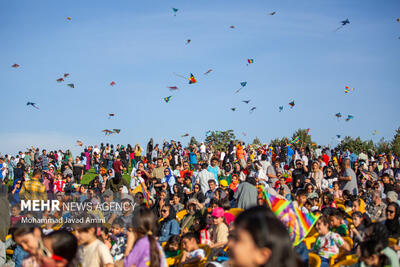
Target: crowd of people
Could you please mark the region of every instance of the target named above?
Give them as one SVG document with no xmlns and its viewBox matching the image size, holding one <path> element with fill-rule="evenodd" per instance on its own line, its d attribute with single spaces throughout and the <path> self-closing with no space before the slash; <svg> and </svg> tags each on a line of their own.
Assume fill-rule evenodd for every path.
<svg viewBox="0 0 400 267">
<path fill-rule="evenodd" d="M 139 144 L 132 146 L 103 144 L 87 147 L 75 158 L 70 151 L 49 151 L 33 148 L 15 155 L 0 156 L 0 266 L 125 266 L 130 267 L 153 266 L 331 266 L 346 260 L 355 266 L 399 266 L 400 244 L 400 171 L 399 154 L 378 154 L 373 150 L 359 152 L 322 147 L 285 144 L 276 146 L 260 145 L 247 145 L 239 141 L 232 141 L 222 149 L 214 149 L 212 144 L 193 144 L 186 147 L 174 141 L 155 144 L 151 138 L 144 150 Z M 269 208 L 264 192 L 284 200 L 290 201 L 305 214 L 311 213 L 319 217 L 308 235 L 300 244 L 293 246 L 287 229 Z M 29 200 L 56 201 L 58 209 L 28 210 L 20 202 Z M 72 209 L 71 203 L 84 204 L 93 208 L 76 210 Z"/>
</svg>

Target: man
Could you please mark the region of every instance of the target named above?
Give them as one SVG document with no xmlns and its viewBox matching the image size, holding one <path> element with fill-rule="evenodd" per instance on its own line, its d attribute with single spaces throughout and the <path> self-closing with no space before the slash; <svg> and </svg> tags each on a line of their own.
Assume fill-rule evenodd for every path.
<svg viewBox="0 0 400 267">
<path fill-rule="evenodd" d="M 191 178 L 193 173 L 189 168 L 189 164 L 186 160 L 183 164 L 183 170 L 180 171 L 180 177 L 186 177 L 188 174 Z"/>
<path fill-rule="evenodd" d="M 295 164 L 295 170 L 293 170 L 292 175 L 292 180 L 293 188 L 294 192 L 296 192 L 298 188 L 303 188 L 304 186 L 305 178 L 306 178 L 308 174 L 308 170 L 306 166 L 304 165 L 302 160 L 298 159 Z"/>
<path fill-rule="evenodd" d="M 35 169 L 33 172 L 32 179 L 24 182 L 20 191 L 19 195 L 21 200 L 47 200 L 47 194 L 45 186 L 40 182 L 40 179 L 42 175 L 42 171 L 39 169 Z"/>
<path fill-rule="evenodd" d="M 221 173 L 220 169 L 218 165 L 218 160 L 217 158 L 213 158 L 211 161 L 211 166 L 208 167 L 208 171 L 212 173 L 213 174 L 216 181 L 218 181 L 218 177 Z"/>
<path fill-rule="evenodd" d="M 273 164 L 274 165 L 269 166 L 267 170 L 267 174 L 269 182 L 270 187 L 273 188 L 274 188 L 275 185 L 279 178 L 278 175 L 278 173 L 282 173 L 280 166 L 280 160 L 278 159 L 276 159 Z"/>
<path fill-rule="evenodd" d="M 127 173 L 128 175 L 128 156 L 124 146 L 121 146 L 121 150 L 119 154 L 119 156 L 121 160 L 123 166 Z"/>
<path fill-rule="evenodd" d="M 379 190 L 377 191 L 373 191 L 372 194 L 372 203 L 367 206 L 367 212 L 370 217 L 372 221 L 379 222 L 383 222 L 386 218 L 385 209 L 386 211 L 386 205 L 382 200 L 381 196 L 381 192 Z"/>
<path fill-rule="evenodd" d="M 117 217 L 117 218 L 121 219 L 124 223 L 124 227 L 126 228 L 130 227 L 134 227 L 134 228 L 138 226 L 137 224 L 138 216 L 134 216 L 134 210 L 133 205 L 134 201 L 132 196 L 128 194 L 122 194 L 121 199 L 122 212 L 121 216 Z"/>
<path fill-rule="evenodd" d="M 122 173 L 122 171 L 126 168 L 124 168 L 122 163 L 121 160 L 120 156 L 118 156 L 115 161 L 114 161 L 112 166 L 114 170 L 115 173 Z"/>
<path fill-rule="evenodd" d="M 156 168 L 153 169 L 151 174 L 152 178 L 157 178 L 157 179 L 159 183 L 161 179 L 164 178 L 165 175 L 164 174 L 165 167 L 163 165 L 163 160 L 160 158 L 158 158 Z"/>
<path fill-rule="evenodd" d="M 217 188 L 217 187 L 216 183 L 214 179 L 210 179 L 208 182 L 209 189 L 205 194 L 206 199 L 205 203 L 208 204 L 211 200 L 212 199 L 214 198 L 215 192 Z"/>
<path fill-rule="evenodd" d="M 267 170 L 269 166 L 271 166 L 270 162 L 268 161 L 267 160 L 267 156 L 266 154 L 262 154 L 261 156 L 261 160 L 260 163 L 262 167 L 262 170 L 265 175 L 267 174 Z"/>
<path fill-rule="evenodd" d="M 49 164 L 49 160 L 47 156 L 47 152 L 44 148 L 42 151 L 42 170 L 46 170 L 50 169 L 48 168 Z"/>
<path fill-rule="evenodd" d="M 117 195 L 121 186 L 126 186 L 126 188 L 129 188 L 129 186 L 128 182 L 124 179 L 123 180 L 121 172 L 117 172 L 116 174 L 115 172 L 115 176 L 113 179 L 109 179 L 106 184 L 106 189 L 111 189 L 113 192 L 115 197 Z"/>
<path fill-rule="evenodd" d="M 208 166 L 208 164 L 207 163 L 203 163 L 201 166 L 202 170 L 199 173 L 196 178 L 196 183 L 200 184 L 201 191 L 202 191 L 204 195 L 210 189 L 209 186 L 209 180 L 215 180 L 214 175 L 207 170 Z"/>
<path fill-rule="evenodd" d="M 343 169 L 342 173 L 338 178 L 341 190 L 349 190 L 349 192 L 355 196 L 359 195 L 358 194 L 357 180 L 355 172 L 351 168 L 350 159 L 345 159 L 342 164 Z"/>
<path fill-rule="evenodd" d="M 252 177 L 248 177 L 246 181 L 240 184 L 236 191 L 234 195 L 234 198 L 237 202 L 237 207 L 243 209 L 247 209 L 249 208 L 257 205 L 258 191 L 256 187 L 256 182 L 254 178 Z"/>
<path fill-rule="evenodd" d="M 112 192 L 109 188 L 107 191 L 106 189 L 102 196 L 105 204 L 108 205 L 105 207 L 111 207 L 108 209 L 104 209 L 103 213 L 106 223 L 112 225 L 113 221 L 117 218 L 118 215 L 121 215 L 117 212 L 112 210 L 116 207 L 116 202 L 114 201 L 114 197 L 113 190 Z"/>
<path fill-rule="evenodd" d="M 206 159 L 206 147 L 204 143 L 205 142 L 201 142 L 201 144 L 199 148 L 200 150 L 200 157 L 201 161 L 205 161 Z"/>
</svg>

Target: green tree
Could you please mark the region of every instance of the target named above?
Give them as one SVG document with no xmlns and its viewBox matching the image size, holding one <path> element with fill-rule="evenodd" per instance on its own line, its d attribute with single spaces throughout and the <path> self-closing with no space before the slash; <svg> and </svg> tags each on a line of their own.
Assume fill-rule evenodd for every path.
<svg viewBox="0 0 400 267">
<path fill-rule="evenodd" d="M 207 145 L 211 143 L 215 150 L 225 150 L 230 142 L 235 140 L 236 138 L 233 130 L 229 130 L 225 131 L 211 131 L 211 134 L 206 138 L 205 142 Z"/>
<path fill-rule="evenodd" d="M 193 136 L 192 136 L 189 143 L 189 146 L 193 146 L 194 145 L 198 146 L 199 144 L 195 137 Z"/>
<path fill-rule="evenodd" d="M 256 137 L 253 141 L 253 143 L 251 144 L 261 146 L 262 144 L 258 137 Z"/>
<path fill-rule="evenodd" d="M 379 142 L 375 145 L 375 151 L 379 154 L 384 153 L 388 153 L 390 152 L 392 148 L 392 144 L 388 141 L 386 140 L 382 137 Z"/>
<path fill-rule="evenodd" d="M 392 146 L 392 150 L 395 155 L 398 156 L 400 155 L 400 127 L 397 129 L 391 144 Z"/>
<path fill-rule="evenodd" d="M 371 149 L 374 149 L 374 145 L 372 141 L 372 140 L 365 141 L 363 140 L 359 137 L 355 138 L 355 139 L 349 136 L 345 136 L 347 137 L 344 137 L 340 144 L 339 143 L 338 148 L 343 150 L 348 149 L 352 152 L 359 153 L 362 151 L 366 151 L 365 152 Z"/>
</svg>

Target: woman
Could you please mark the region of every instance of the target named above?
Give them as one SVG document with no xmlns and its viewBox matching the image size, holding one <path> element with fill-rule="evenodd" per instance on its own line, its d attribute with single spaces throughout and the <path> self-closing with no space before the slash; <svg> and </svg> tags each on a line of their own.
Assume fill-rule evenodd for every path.
<svg viewBox="0 0 400 267">
<path fill-rule="evenodd" d="M 323 176 L 323 172 L 321 171 L 319 167 L 319 163 L 316 161 L 315 160 L 312 164 L 311 172 L 310 173 L 309 178 L 312 179 L 310 178 L 314 179 L 317 189 L 321 189 L 322 185 Z"/>
<path fill-rule="evenodd" d="M 181 223 L 181 229 L 182 233 L 192 232 L 194 230 L 192 226 L 193 226 L 194 220 L 195 218 L 203 216 L 206 210 L 204 206 L 203 205 L 199 203 L 197 199 L 189 199 L 186 205 L 187 214 L 182 218 Z"/>
<path fill-rule="evenodd" d="M 164 178 L 161 179 L 161 183 L 167 183 L 172 190 L 173 187 L 175 185 L 176 181 L 175 177 L 174 177 L 170 168 L 165 168 L 164 171 Z M 171 190 L 171 194 L 172 193 L 174 192 Z"/>
<path fill-rule="evenodd" d="M 231 178 L 231 183 L 229 185 L 229 189 L 233 190 L 235 193 L 239 185 L 239 178 L 237 174 L 233 174 Z"/>
<path fill-rule="evenodd" d="M 324 208 L 337 208 L 337 206 L 332 193 L 328 192 L 324 192 L 322 196 L 322 201 L 323 203 L 321 207 L 321 211 Z"/>
<path fill-rule="evenodd" d="M 337 177 L 334 173 L 333 169 L 331 167 L 327 167 L 325 173 L 324 178 L 322 181 L 322 186 L 321 184 L 322 190 L 326 190 L 327 189 L 332 190 L 333 186 L 333 182 L 337 181 L 338 179 Z"/>
<path fill-rule="evenodd" d="M 246 179 L 246 175 L 244 174 L 242 166 L 238 163 L 237 162 L 234 164 L 234 168 L 232 176 L 235 174 L 237 175 L 240 181 L 245 181 Z"/>
<path fill-rule="evenodd" d="M 205 199 L 206 199 L 205 196 L 200 189 L 200 185 L 199 184 L 195 184 L 193 188 L 193 192 L 188 196 L 191 198 L 197 199 L 200 203 L 204 203 Z"/>
<path fill-rule="evenodd" d="M 386 209 L 386 218 L 385 225 L 389 233 L 389 236 L 397 239 L 398 238 L 400 237 L 400 225 L 399 220 L 400 212 L 400 208 L 397 203 L 393 202 L 389 204 L 388 205 Z"/>
<path fill-rule="evenodd" d="M 124 266 L 131 267 L 133 266 L 138 267 L 167 267 L 165 256 L 162 249 L 155 239 L 156 225 L 156 219 L 154 215 L 151 211 L 147 209 L 141 208 L 140 212 L 140 216 L 138 216 L 138 226 L 135 230 L 134 235 L 136 237 L 136 241 L 132 250 L 129 254 L 124 261 Z"/>
<path fill-rule="evenodd" d="M 76 156 L 75 163 L 73 166 L 73 176 L 75 180 L 76 183 L 80 184 L 84 171 L 84 166 L 85 165 L 81 164 L 81 160 L 78 156 L 77 158 Z"/>
<path fill-rule="evenodd" d="M 11 188 L 11 194 L 10 203 L 11 205 L 18 204 L 19 206 L 20 202 L 19 193 L 22 187 L 22 181 L 19 179 L 15 179 L 12 187 Z"/>
<path fill-rule="evenodd" d="M 176 214 L 174 209 L 170 204 L 166 204 L 162 207 L 161 212 L 161 220 L 162 218 L 161 225 L 160 234 L 158 239 L 160 243 L 168 241 L 169 238 L 173 235 L 179 235 L 180 231 L 179 223 L 177 222 L 176 218 Z"/>
</svg>

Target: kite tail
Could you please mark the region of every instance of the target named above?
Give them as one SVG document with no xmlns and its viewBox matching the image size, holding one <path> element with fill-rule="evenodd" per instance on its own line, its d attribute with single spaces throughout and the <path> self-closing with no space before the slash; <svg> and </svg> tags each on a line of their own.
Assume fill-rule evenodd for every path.
<svg viewBox="0 0 400 267">
<path fill-rule="evenodd" d="M 184 79 L 187 79 L 185 76 L 178 74 L 174 72 L 173 74 L 178 77 L 180 77 Z"/>
<path fill-rule="evenodd" d="M 343 27 L 343 25 L 339 27 L 335 30 L 333 31 L 336 32 Z"/>
</svg>

